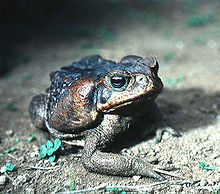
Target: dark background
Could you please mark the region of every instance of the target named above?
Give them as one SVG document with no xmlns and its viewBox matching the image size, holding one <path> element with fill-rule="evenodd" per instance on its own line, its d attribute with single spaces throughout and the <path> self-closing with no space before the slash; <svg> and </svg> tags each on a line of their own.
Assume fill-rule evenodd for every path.
<svg viewBox="0 0 220 194">
<path fill-rule="evenodd" d="M 128 22 L 132 19 L 138 22 L 141 20 L 145 20 L 149 27 L 155 27 L 158 19 L 158 15 L 160 15 L 168 20 L 176 19 L 172 14 L 175 9 L 183 11 L 195 11 L 195 6 L 199 3 L 196 1 L 190 0 L 182 2 L 178 1 L 148 0 L 131 1 L 127 0 L 94 0 L 90 1 L 74 0 L 1 0 L 0 5 L 0 74 L 7 72 L 17 63 L 10 61 L 19 55 L 19 47 L 24 43 L 36 39 L 40 42 L 56 41 L 62 39 L 77 39 L 85 37 L 92 36 L 95 43 L 100 35 L 109 40 L 114 39 L 112 33 L 114 30 L 114 23 L 123 18 L 122 23 Z M 27 58 L 21 60 L 27 61 Z M 15 60 L 20 60 L 19 58 Z"/>
</svg>

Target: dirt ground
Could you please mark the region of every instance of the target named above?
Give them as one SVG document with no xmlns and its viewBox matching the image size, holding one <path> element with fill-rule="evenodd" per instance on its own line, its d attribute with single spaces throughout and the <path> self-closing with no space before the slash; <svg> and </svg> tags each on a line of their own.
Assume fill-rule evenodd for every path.
<svg viewBox="0 0 220 194">
<path fill-rule="evenodd" d="M 53 193 L 70 191 L 71 175 L 74 179 L 73 191 L 95 187 L 104 183 L 108 186 L 118 185 L 117 189 L 111 189 L 101 188 L 90 193 L 148 193 L 217 193 L 220 186 L 220 53 L 220 3 L 213 1 L 206 3 L 189 1 L 142 1 L 133 4 L 129 1 L 108 1 L 108 8 L 97 6 L 91 13 L 84 12 L 81 20 L 77 21 L 70 17 L 72 6 L 71 1 L 67 1 L 54 15 L 32 28 L 33 35 L 29 40 L 15 45 L 16 55 L 9 61 L 15 65 L 8 73 L 0 77 L 0 154 L 0 169 L 7 163 L 16 164 L 14 170 L 0 173 L 0 193 Z M 126 147 L 128 154 L 143 158 L 148 162 L 174 166 L 176 170 L 169 172 L 172 176 L 164 175 L 167 181 L 162 183 L 147 177 L 127 177 L 109 176 L 87 172 L 83 167 L 79 158 L 72 154 L 61 156 L 51 164 L 48 160 L 40 158 L 39 152 L 40 148 L 35 138 L 29 142 L 28 138 L 35 129 L 30 120 L 28 110 L 29 103 L 32 96 L 43 92 L 49 86 L 49 73 L 82 57 L 94 54 L 99 54 L 106 58 L 118 61 L 122 57 L 129 54 L 134 54 L 144 56 L 156 56 L 160 65 L 159 74 L 164 84 L 164 90 L 156 100 L 159 107 L 173 127 L 181 132 L 182 137 L 173 137 L 165 133 L 161 143 L 155 144 L 155 136 L 150 136 L 145 140 L 131 147 Z M 204 162 L 209 167 L 214 167 L 209 170 L 203 169 L 197 162 Z M 15 145 L 15 150 L 6 152 Z M 43 167 L 44 169 L 35 169 L 30 167 Z M 132 189 L 123 186 L 136 186 Z M 143 186 L 141 191 L 138 186 Z M 91 21 L 87 21 L 91 15 Z M 24 34 L 30 31 L 24 30 Z M 96 19 L 94 14 L 98 15 Z"/>
</svg>

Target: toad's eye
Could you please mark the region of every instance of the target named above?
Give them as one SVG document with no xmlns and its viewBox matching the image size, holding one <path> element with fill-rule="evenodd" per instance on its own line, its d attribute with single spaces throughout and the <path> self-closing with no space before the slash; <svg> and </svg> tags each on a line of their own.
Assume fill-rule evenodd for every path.
<svg viewBox="0 0 220 194">
<path fill-rule="evenodd" d="M 110 78 L 110 83 L 113 88 L 118 89 L 124 89 L 127 85 L 129 80 L 128 77 L 126 77 L 122 75 L 112 75 Z"/>
</svg>

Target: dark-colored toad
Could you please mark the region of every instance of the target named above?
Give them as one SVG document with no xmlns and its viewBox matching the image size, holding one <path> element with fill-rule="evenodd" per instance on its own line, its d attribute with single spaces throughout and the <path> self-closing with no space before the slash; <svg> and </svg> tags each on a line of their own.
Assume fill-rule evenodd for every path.
<svg viewBox="0 0 220 194">
<path fill-rule="evenodd" d="M 36 127 L 49 133 L 51 138 L 59 138 L 63 144 L 67 144 L 71 145 L 78 142 L 79 139 L 85 138 L 85 142 L 82 154 L 82 162 L 85 168 L 90 171 L 112 175 L 119 175 L 123 176 L 138 175 L 153 177 L 159 180 L 163 180 L 163 177 L 159 175 L 155 172 L 155 167 L 143 160 L 111 153 L 107 153 L 102 151 L 106 144 L 121 132 L 125 132 L 128 128 L 136 124 L 144 123 L 148 116 L 149 110 L 153 111 L 158 118 L 159 113 L 153 101 L 161 91 L 163 86 L 161 81 L 157 74 L 159 66 L 155 58 L 151 57 L 144 58 L 137 56 L 126 56 L 118 63 L 108 60 L 106 60 L 99 56 L 83 57 L 79 62 L 75 62 L 71 65 L 63 68 L 50 74 L 51 84 L 45 93 L 33 97 L 29 108 L 31 120 Z M 159 141 L 163 130 L 167 129 L 164 124 L 164 129 L 158 132 Z M 169 128 L 174 136 L 179 134 Z"/>
</svg>

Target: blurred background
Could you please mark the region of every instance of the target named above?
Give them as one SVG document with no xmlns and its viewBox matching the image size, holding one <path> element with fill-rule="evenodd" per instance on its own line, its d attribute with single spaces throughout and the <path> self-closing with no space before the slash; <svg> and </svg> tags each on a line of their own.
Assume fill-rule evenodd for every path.
<svg viewBox="0 0 220 194">
<path fill-rule="evenodd" d="M 42 53 L 51 54 L 54 59 L 60 55 L 68 57 L 73 59 L 77 57 L 94 54 L 101 54 L 109 58 L 120 58 L 127 54 L 152 55 L 156 55 L 164 64 L 175 63 L 185 60 L 189 57 L 197 62 L 204 61 L 202 56 L 211 54 L 217 56 L 219 53 L 220 29 L 219 18 L 220 2 L 212 0 L 208 1 L 184 0 L 140 0 L 136 1 L 128 0 L 93 0 L 89 1 L 71 0 L 1 0 L 0 7 L 0 74 L 9 73 L 12 68 L 21 65 L 26 64 L 33 60 L 36 60 L 35 56 L 40 60 Z M 208 58 L 206 62 L 210 62 Z"/>
</svg>

